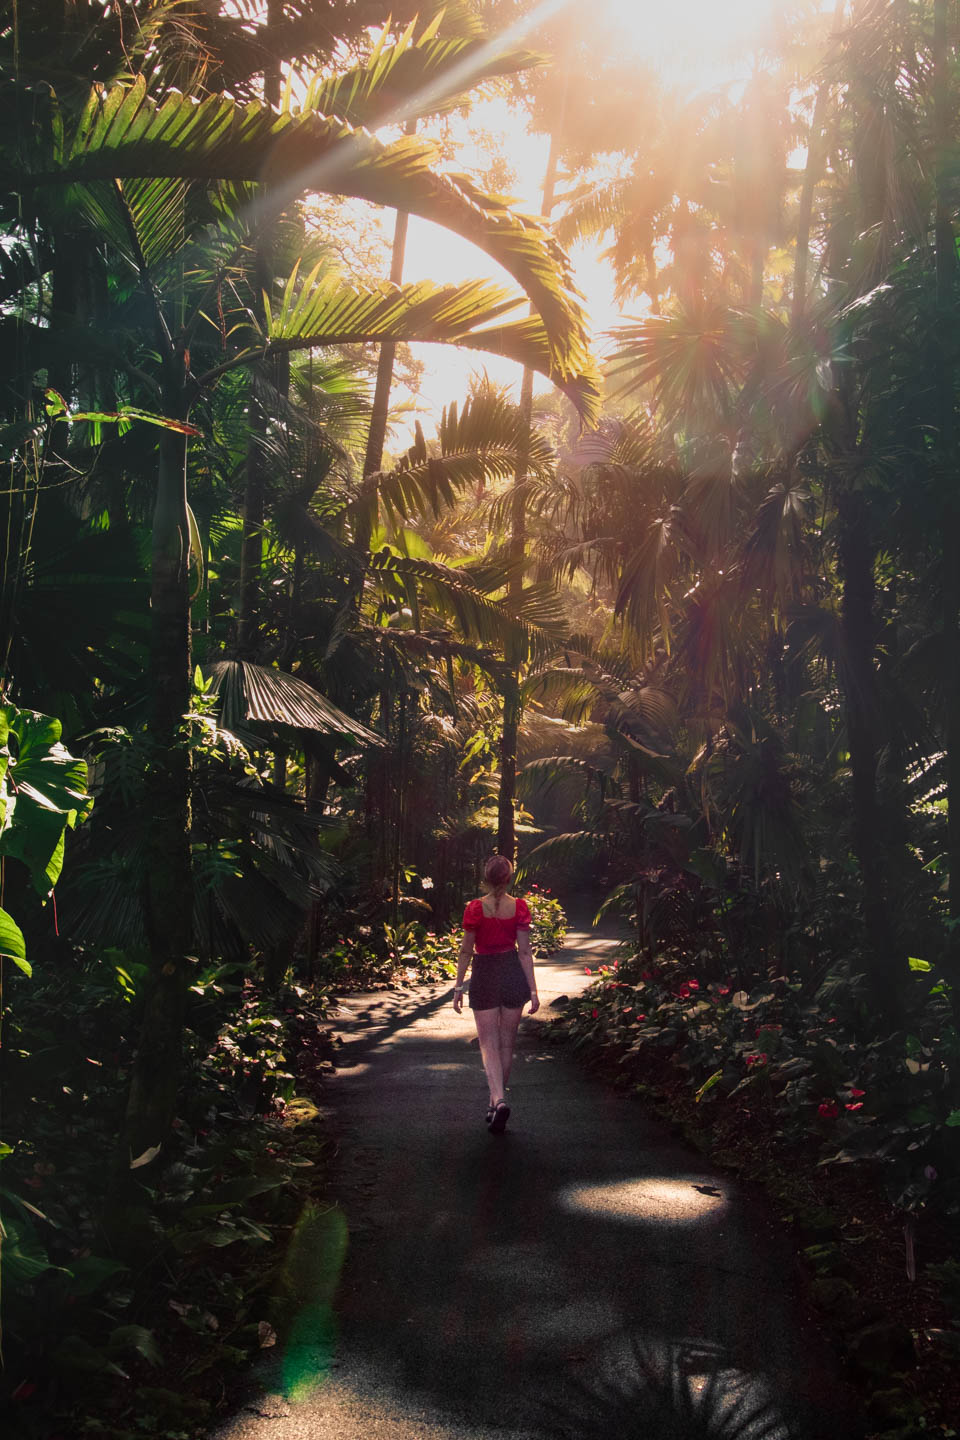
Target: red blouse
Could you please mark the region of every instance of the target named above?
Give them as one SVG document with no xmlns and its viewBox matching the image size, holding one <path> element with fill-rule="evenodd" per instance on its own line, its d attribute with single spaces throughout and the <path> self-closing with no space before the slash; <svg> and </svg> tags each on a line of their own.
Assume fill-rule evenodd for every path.
<svg viewBox="0 0 960 1440">
<path fill-rule="evenodd" d="M 463 919 L 463 929 L 475 932 L 475 950 L 478 955 L 499 953 L 516 948 L 517 929 L 528 929 L 532 922 L 527 902 L 517 896 L 515 913 L 511 918 L 489 917 L 484 913 L 481 899 L 473 900 L 466 906 Z"/>
</svg>

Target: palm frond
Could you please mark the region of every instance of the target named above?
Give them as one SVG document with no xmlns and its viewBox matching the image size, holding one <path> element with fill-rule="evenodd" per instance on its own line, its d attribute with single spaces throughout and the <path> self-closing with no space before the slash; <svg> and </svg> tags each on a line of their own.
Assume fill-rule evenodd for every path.
<svg viewBox="0 0 960 1440">
<path fill-rule="evenodd" d="M 496 46 L 483 36 L 442 37 L 436 33 L 442 17 L 440 13 L 417 38 L 415 20 L 393 44 L 386 29 L 366 62 L 337 75 L 319 74 L 310 81 L 299 100 L 294 98 L 296 71 L 291 69 L 282 108 L 295 115 L 316 112 L 371 129 L 442 113 L 459 103 L 465 91 L 476 87 L 491 79 L 502 78 L 542 63 L 543 57 L 532 51 L 515 49 L 497 52 Z"/>
<path fill-rule="evenodd" d="M 378 746 L 384 744 L 381 737 L 341 711 L 315 689 L 295 676 L 240 660 L 220 660 L 207 666 L 213 692 L 220 697 L 222 722 L 230 730 L 241 727 L 248 721 L 279 724 L 341 737 L 346 741 Z"/>
<path fill-rule="evenodd" d="M 432 172 L 433 147 L 411 136 L 387 145 L 338 119 L 315 114 L 282 116 L 261 103 L 239 104 L 221 94 L 199 101 L 172 92 L 159 101 L 148 95 L 146 81 L 141 77 L 128 84 L 92 90 L 79 119 L 72 124 L 60 111 L 47 129 L 6 147 L 0 160 L 0 188 L 17 193 L 99 180 L 270 181 L 269 197 L 262 202 L 273 215 L 306 190 L 348 195 L 415 214 L 455 231 L 490 254 L 517 280 L 542 318 L 549 366 L 561 383 L 574 384 L 591 372 L 585 320 L 567 255 L 540 220 L 512 211 L 501 198 L 487 196 L 466 176 Z"/>
</svg>

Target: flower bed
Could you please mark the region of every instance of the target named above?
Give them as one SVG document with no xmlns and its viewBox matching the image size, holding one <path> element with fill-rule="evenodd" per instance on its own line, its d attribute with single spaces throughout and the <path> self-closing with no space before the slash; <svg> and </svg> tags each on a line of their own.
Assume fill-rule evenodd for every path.
<svg viewBox="0 0 960 1440">
<path fill-rule="evenodd" d="M 813 994 L 789 977 L 778 976 L 748 991 L 731 978 L 707 978 L 676 956 L 650 961 L 627 955 L 592 972 L 592 982 L 556 1027 L 616 1081 L 659 1101 L 715 1159 L 745 1170 L 766 1185 L 796 1228 L 807 1264 L 811 1298 L 826 1312 L 869 1393 L 869 1411 L 880 1434 L 954 1433 L 933 1424 L 960 1403 L 954 1363 L 960 1348 L 960 1269 L 950 1258 L 960 1204 L 960 1121 L 955 1080 L 960 1053 L 946 986 L 922 960 L 911 961 L 915 993 L 903 1006 L 903 1030 L 866 1038 L 864 981 L 844 967 L 830 974 Z"/>
</svg>

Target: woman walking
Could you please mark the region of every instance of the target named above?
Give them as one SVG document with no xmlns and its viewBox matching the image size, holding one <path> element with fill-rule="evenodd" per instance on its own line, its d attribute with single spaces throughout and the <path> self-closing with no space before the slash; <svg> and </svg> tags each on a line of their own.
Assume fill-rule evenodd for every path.
<svg viewBox="0 0 960 1440">
<path fill-rule="evenodd" d="M 530 941 L 531 914 L 525 901 L 506 892 L 515 867 L 507 857 L 494 854 L 484 867 L 485 896 L 466 905 L 453 1004 L 458 1014 L 462 1009 L 465 973 L 474 955 L 469 988 L 469 1004 L 474 1014 L 483 1064 L 489 1087 L 489 1105 L 485 1119 L 491 1133 L 503 1133 L 510 1114 L 505 1095 L 513 1058 L 517 1032 L 524 1004 L 529 1000 L 531 1015 L 539 1008 Z"/>
</svg>

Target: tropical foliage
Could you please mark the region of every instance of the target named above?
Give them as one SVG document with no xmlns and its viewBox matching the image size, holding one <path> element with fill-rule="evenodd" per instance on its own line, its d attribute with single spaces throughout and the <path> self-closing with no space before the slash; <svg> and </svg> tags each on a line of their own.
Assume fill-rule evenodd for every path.
<svg viewBox="0 0 960 1440">
<path fill-rule="evenodd" d="M 957 501 L 958 32 L 946 0 L 791 7 L 739 96 L 679 94 L 600 47 L 603 28 L 583 6 L 507 44 L 497 30 L 534 6 L 494 3 L 59 4 L 0 4 L 0 445 L 0 849 L 9 1101 L 5 1108 L 6 1343 L 13 1423 L 73 1425 L 87 1387 L 117 1437 L 134 1423 L 116 1384 L 135 1371 L 147 1420 L 176 1411 L 163 1376 L 205 1326 L 239 1364 L 281 1318 L 240 1296 L 303 1198 L 293 1152 L 319 1159 L 323 1137 L 303 1098 L 315 1078 L 291 1059 L 325 1014 L 331 987 L 442 981 L 455 961 L 457 915 L 493 845 L 518 853 L 542 954 L 563 943 L 567 890 L 629 927 L 629 948 L 575 1009 L 570 1028 L 626 1071 L 656 1062 L 686 1078 L 704 1109 L 755 1099 L 786 1137 L 822 1142 L 822 1159 L 879 1166 L 904 1216 L 957 1215 L 956 1082 L 960 993 L 960 523 Z M 445 161 L 458 116 L 479 86 L 511 94 L 551 136 L 542 218 L 532 217 Z M 500 280 L 404 281 L 400 220 L 389 273 L 356 264 L 341 242 L 363 205 L 431 222 L 497 263 Z M 426 344 L 508 359 L 528 372 L 519 404 L 482 376 L 404 440 L 388 430 L 393 369 Z M 624 310 L 601 377 L 565 244 L 598 243 Z M 241 1285 L 210 1259 L 227 1245 L 252 1256 Z M 146 1323 L 157 1285 L 170 1313 Z"/>
</svg>

